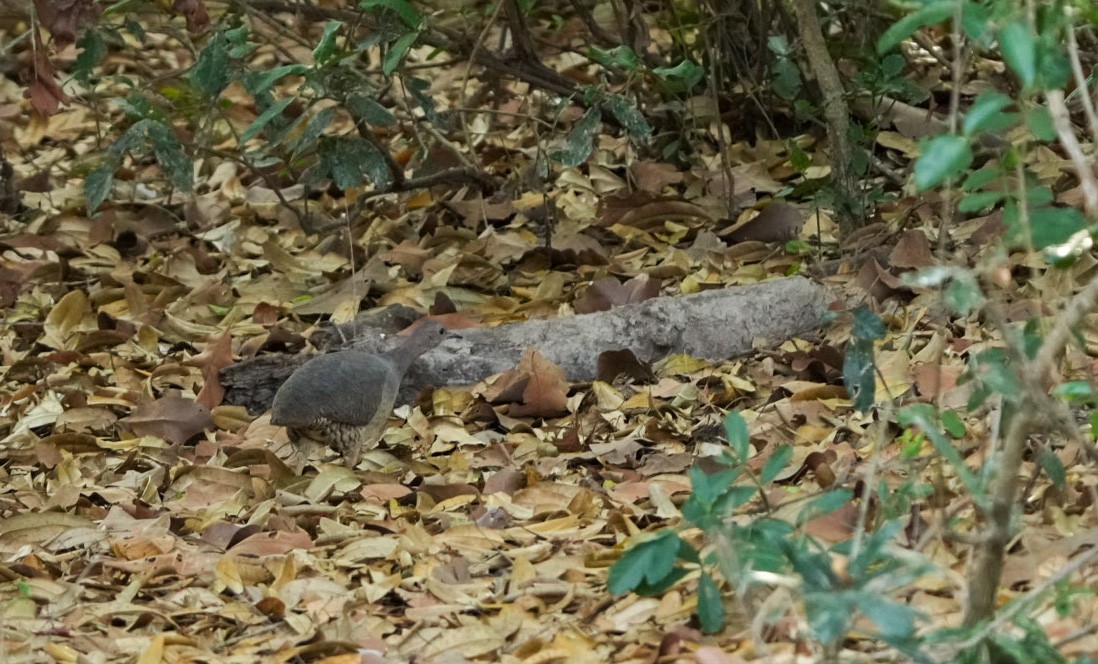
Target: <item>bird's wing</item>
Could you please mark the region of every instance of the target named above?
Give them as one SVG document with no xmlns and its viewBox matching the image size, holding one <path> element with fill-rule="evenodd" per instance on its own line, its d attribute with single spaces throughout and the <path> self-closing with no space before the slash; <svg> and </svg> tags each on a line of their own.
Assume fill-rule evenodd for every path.
<svg viewBox="0 0 1098 664">
<path fill-rule="evenodd" d="M 273 409 L 280 421 L 289 424 L 309 424 L 317 417 L 324 417 L 335 422 L 364 426 L 378 411 L 384 411 L 384 418 L 389 416 L 401 380 L 391 362 L 372 354 L 344 351 L 314 358 L 297 370 L 277 393 Z"/>
</svg>

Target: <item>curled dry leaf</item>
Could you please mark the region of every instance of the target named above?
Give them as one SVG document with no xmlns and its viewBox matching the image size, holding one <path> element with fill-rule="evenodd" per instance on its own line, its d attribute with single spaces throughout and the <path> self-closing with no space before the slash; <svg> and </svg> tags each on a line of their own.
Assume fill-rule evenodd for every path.
<svg viewBox="0 0 1098 664">
<path fill-rule="evenodd" d="M 902 235 L 889 256 L 890 263 L 896 267 L 917 269 L 933 265 L 934 261 L 929 242 L 924 232 L 920 229 L 912 229 Z"/>
<path fill-rule="evenodd" d="M 642 230 L 653 231 L 664 228 L 668 222 L 675 222 L 693 228 L 703 227 L 713 221 L 703 207 L 696 204 L 676 199 L 653 199 L 651 195 L 641 191 L 637 191 L 627 195 L 605 197 L 602 202 L 599 225 L 609 227 L 617 224 Z"/>
<path fill-rule="evenodd" d="M 533 347 L 526 351 L 515 369 L 504 373 L 492 380 L 482 393 L 486 400 L 494 404 L 511 403 L 510 415 L 514 417 L 554 417 L 567 413 L 567 395 L 569 384 L 563 369 L 549 361 Z"/>
<path fill-rule="evenodd" d="M 724 233 L 732 242 L 756 241 L 763 242 L 784 242 L 796 238 L 805 224 L 804 216 L 796 206 L 782 201 L 775 201 L 762 208 L 757 215 L 740 222 Z"/>
<path fill-rule="evenodd" d="M 658 296 L 662 285 L 662 280 L 650 278 L 647 274 L 642 274 L 622 284 L 615 277 L 606 277 L 593 282 L 576 301 L 573 306 L 577 313 L 592 313 L 598 311 L 606 311 L 616 306 L 641 302 Z"/>
<path fill-rule="evenodd" d="M 630 349 L 604 351 L 598 357 L 597 370 L 596 374 L 598 380 L 607 383 L 611 383 L 618 377 L 623 375 L 641 384 L 652 384 L 656 383 L 656 377 L 650 364 L 640 361 Z"/>
<path fill-rule="evenodd" d="M 660 162 L 644 161 L 637 161 L 630 165 L 629 170 L 635 181 L 638 189 L 657 195 L 662 193 L 663 189 L 669 185 L 678 183 L 683 180 L 683 174 L 672 164 Z"/>
<path fill-rule="evenodd" d="M 192 359 L 189 363 L 201 368 L 204 380 L 202 389 L 196 399 L 197 403 L 208 409 L 212 409 L 220 404 L 224 395 L 224 391 L 219 378 L 221 369 L 233 363 L 232 348 L 232 339 L 228 332 L 224 332 L 208 344 L 204 351 Z"/>
</svg>

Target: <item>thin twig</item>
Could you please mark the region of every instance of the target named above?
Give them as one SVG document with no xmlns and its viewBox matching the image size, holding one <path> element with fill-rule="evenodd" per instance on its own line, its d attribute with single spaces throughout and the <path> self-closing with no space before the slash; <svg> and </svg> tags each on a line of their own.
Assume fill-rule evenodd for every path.
<svg viewBox="0 0 1098 664">
<path fill-rule="evenodd" d="M 1071 124 L 1070 115 L 1066 105 L 1063 90 L 1048 90 L 1045 95 L 1049 105 L 1050 113 L 1060 141 L 1071 160 L 1074 166 L 1083 194 L 1085 212 L 1090 219 L 1098 219 L 1098 182 L 1095 178 L 1090 162 L 1084 154 Z"/>
</svg>

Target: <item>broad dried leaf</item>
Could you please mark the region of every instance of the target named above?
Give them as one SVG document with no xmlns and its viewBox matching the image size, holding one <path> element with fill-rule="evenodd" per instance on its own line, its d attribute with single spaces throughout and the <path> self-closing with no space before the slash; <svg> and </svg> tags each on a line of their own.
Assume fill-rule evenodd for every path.
<svg viewBox="0 0 1098 664">
<path fill-rule="evenodd" d="M 616 306 L 638 303 L 658 296 L 663 282 L 659 279 L 652 279 L 646 274 L 642 274 L 622 284 L 615 277 L 606 277 L 593 282 L 575 302 L 574 307 L 577 313 L 592 313 L 598 311 L 606 311 Z"/>
<path fill-rule="evenodd" d="M 740 222 L 724 234 L 733 242 L 755 241 L 764 242 L 784 242 L 796 238 L 805 224 L 804 216 L 796 206 L 780 201 L 775 201 L 767 205 L 755 216 Z"/>
<path fill-rule="evenodd" d="M 119 421 L 140 436 L 154 436 L 175 444 L 182 444 L 212 426 L 212 419 L 209 409 L 195 402 L 178 396 L 166 396 L 138 408 L 130 415 Z"/>
</svg>

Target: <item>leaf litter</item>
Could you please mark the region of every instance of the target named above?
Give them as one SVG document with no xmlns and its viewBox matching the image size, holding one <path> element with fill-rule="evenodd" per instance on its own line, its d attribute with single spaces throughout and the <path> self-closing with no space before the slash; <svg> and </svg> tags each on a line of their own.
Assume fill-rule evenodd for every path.
<svg viewBox="0 0 1098 664">
<path fill-rule="evenodd" d="M 834 242 L 827 215 L 776 202 L 730 221 L 718 201 L 731 194 L 746 209 L 795 180 L 781 140 L 734 143 L 731 182 L 703 156 L 690 168 L 635 158 L 620 137 L 593 135 L 597 158 L 586 167 L 563 168 L 552 188 L 557 217 L 549 246 L 537 214 L 545 192 L 519 191 L 512 201 L 411 199 L 377 203 L 369 224 L 335 224 L 322 234 L 304 230 L 274 192 L 228 161 L 210 170 L 185 211 L 191 230 L 167 221 L 158 208 L 181 198 L 105 206 L 94 219 L 73 209 L 82 192 L 59 168 L 75 158 L 43 138 L 92 147 L 96 123 L 81 105 L 47 117 L 3 113 L 18 177 L 52 176 L 49 190 L 24 194 L 24 203 L 43 212 L 28 224 L 5 219 L 0 277 L 2 377 L 0 381 L 0 563 L 2 651 L 7 661 L 262 661 L 741 662 L 795 656 L 801 625 L 791 616 L 760 639 L 742 617 L 716 636 L 703 637 L 689 621 L 697 599 L 681 587 L 654 598 L 609 595 L 606 574 L 632 536 L 680 521 L 679 505 L 690 490 L 689 470 L 723 445 L 712 433 L 730 407 L 744 414 L 759 468 L 781 443 L 793 445 L 793 461 L 771 501 L 781 505 L 860 478 L 872 453 L 879 480 L 896 487 L 909 472 L 922 472 L 938 494 L 910 523 L 930 527 L 952 492 L 925 447 L 908 456 L 890 445 L 874 450 L 873 420 L 854 411 L 841 383 L 841 348 L 851 336 L 845 313 L 821 335 L 716 364 L 676 354 L 647 365 L 634 358 L 600 358 L 599 381 L 575 385 L 531 348 L 517 368 L 475 387 L 446 386 L 394 416 L 382 447 L 367 453 L 359 473 L 316 460 L 318 473 L 304 478 L 290 471 L 291 446 L 270 419 L 224 403 L 216 372 L 235 358 L 301 348 L 320 321 L 349 322 L 362 307 L 404 304 L 423 310 L 446 302 L 470 324 L 491 325 L 781 277 L 812 259 L 782 250 L 782 241 Z M 946 315 L 898 278 L 905 270 L 930 264 L 931 216 L 899 233 L 916 202 L 902 198 L 881 208 L 883 224 L 845 242 L 853 252 L 885 243 L 892 251 L 823 278 L 836 292 L 873 300 L 889 326 L 878 357 L 880 394 L 960 407 L 971 389 L 960 382 L 961 358 L 999 341 L 977 324 Z M 1032 496 L 1022 552 L 1008 555 L 1003 593 L 1008 598 L 1035 584 L 1080 547 L 1094 545 L 1095 530 L 1082 519 L 1094 475 L 1061 449 L 1076 483 Z M 911 534 L 945 573 L 923 579 L 906 600 L 941 621 L 955 622 L 961 606 L 953 573 L 963 570 L 963 547 Z M 857 514 L 844 509 L 804 524 L 822 542 L 848 537 Z M 994 231 L 977 219 L 956 229 L 963 251 L 976 255 Z M 1049 272 L 1038 276 L 1018 298 L 1068 293 L 1073 283 Z M 45 108 L 64 101 L 64 92 L 38 80 L 28 103 Z M 987 427 L 971 416 L 958 448 L 973 451 Z M 0 108 L 22 107 L 21 91 L 8 82 L 0 90 Z M 1072 349 L 1067 363 L 1081 372 L 1093 372 L 1091 356 Z M 529 147 L 535 138 L 500 132 L 490 142 Z M 326 198 L 318 207 L 335 220 L 342 203 Z M 1049 616 L 1050 626 L 1067 632 L 1071 619 Z"/>
</svg>

